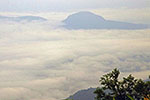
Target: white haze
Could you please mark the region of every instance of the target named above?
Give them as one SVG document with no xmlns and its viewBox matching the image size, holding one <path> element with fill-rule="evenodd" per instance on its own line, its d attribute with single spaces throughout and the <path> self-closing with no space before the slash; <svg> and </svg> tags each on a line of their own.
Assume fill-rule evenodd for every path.
<svg viewBox="0 0 150 100">
<path fill-rule="evenodd" d="M 131 73 L 138 78 L 146 79 L 150 72 L 150 29 L 140 30 L 68 30 L 61 28 L 56 27 L 61 24 L 55 19 L 48 22 L 32 22 L 28 23 L 24 22 L 19 23 L 15 22 L 0 21 L 0 82 L 0 100 L 59 100 L 63 99 L 67 97 L 76 91 L 82 89 L 90 87 L 97 87 L 99 79 L 103 74 L 110 71 L 114 68 L 119 68 L 122 73 L 121 77 L 126 76 Z M 59 14 L 58 19 L 62 18 L 63 14 Z M 51 16 L 47 16 L 47 18 L 51 18 Z"/>
<path fill-rule="evenodd" d="M 15 12 L 15 11 L 19 12 L 34 11 L 38 12 L 41 11 L 65 11 L 86 9 L 104 8 L 115 8 L 119 9 L 123 7 L 128 8 L 145 8 L 149 7 L 150 3 L 150 1 L 148 0 L 0 0 L 0 11 L 11 11 Z"/>
</svg>

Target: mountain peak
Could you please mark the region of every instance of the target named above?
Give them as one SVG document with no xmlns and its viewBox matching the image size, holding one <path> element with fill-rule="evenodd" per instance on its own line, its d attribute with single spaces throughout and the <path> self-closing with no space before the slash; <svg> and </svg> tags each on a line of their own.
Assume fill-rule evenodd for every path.
<svg viewBox="0 0 150 100">
<path fill-rule="evenodd" d="M 62 27 L 64 27 L 68 29 L 124 29 L 128 30 L 135 29 L 146 29 L 150 27 L 147 25 L 140 24 L 136 24 L 125 22 L 114 21 L 110 20 L 106 20 L 102 17 L 91 12 L 85 11 L 80 11 L 82 12 L 75 13 L 69 16 L 63 21 L 65 25 Z"/>
<path fill-rule="evenodd" d="M 96 95 L 95 96 L 94 91 L 97 89 L 95 88 L 87 88 L 89 89 L 81 90 L 77 92 L 73 95 L 71 95 L 71 96 L 66 99 L 68 99 L 73 100 L 71 99 L 76 100 L 94 100 L 94 98 Z"/>
<path fill-rule="evenodd" d="M 106 20 L 104 18 L 100 16 L 90 12 L 86 11 L 81 11 L 83 12 L 79 12 L 71 15 L 67 17 L 68 18 L 63 21 L 63 22 L 69 25 L 74 26 L 80 27 L 89 25 L 93 25 L 92 26 L 99 23 L 99 22 L 103 22 Z"/>
<path fill-rule="evenodd" d="M 83 11 L 76 13 L 69 16 L 68 18 L 71 17 L 81 17 L 79 18 L 84 17 L 85 17 L 83 20 L 88 17 L 92 18 L 96 18 L 100 20 L 106 20 L 104 18 L 91 12 L 87 11 Z"/>
</svg>

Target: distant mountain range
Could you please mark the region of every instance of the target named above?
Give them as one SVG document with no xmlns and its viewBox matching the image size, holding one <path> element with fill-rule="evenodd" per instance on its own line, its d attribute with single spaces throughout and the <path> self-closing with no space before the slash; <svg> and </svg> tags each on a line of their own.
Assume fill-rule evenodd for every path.
<svg viewBox="0 0 150 100">
<path fill-rule="evenodd" d="M 107 20 L 100 16 L 90 12 L 80 12 L 73 14 L 69 16 L 64 20 L 62 22 L 64 23 L 63 27 L 67 29 L 75 29 L 73 30 L 80 29 L 120 29 L 129 30 L 142 29 L 146 29 L 150 28 L 150 25 L 142 24 L 136 24 L 124 22 L 117 21 Z M 1 16 L 0 14 L 0 21 L 13 21 L 18 22 L 25 21 L 29 22 L 34 21 L 46 21 L 48 20 L 42 17 L 36 16 L 21 16 L 17 17 Z"/>
<path fill-rule="evenodd" d="M 12 17 L 4 16 L 0 16 L 0 20 L 13 21 L 19 22 L 22 21 L 47 21 L 47 19 L 43 18 L 44 17 L 34 16 L 26 16 Z"/>
<path fill-rule="evenodd" d="M 123 29 L 127 30 L 138 29 L 145 29 L 150 28 L 150 25 L 140 24 L 136 24 L 124 22 L 109 20 L 107 20 L 100 16 L 90 12 L 79 12 L 74 14 L 73 14 L 69 16 L 64 20 L 63 19 L 63 23 L 66 24 L 62 26 L 65 28 L 70 29 Z"/>
<path fill-rule="evenodd" d="M 66 99 L 75 100 L 96 100 L 94 99 L 96 95 L 93 93 L 96 89 L 97 88 L 88 88 L 90 89 L 82 90 L 81 90 L 77 92 L 73 95 L 72 95 Z"/>
</svg>

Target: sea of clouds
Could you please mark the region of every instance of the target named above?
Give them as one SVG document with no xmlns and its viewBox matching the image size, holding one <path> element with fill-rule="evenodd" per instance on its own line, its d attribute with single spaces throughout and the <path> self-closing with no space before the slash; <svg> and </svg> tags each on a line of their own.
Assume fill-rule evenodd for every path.
<svg viewBox="0 0 150 100">
<path fill-rule="evenodd" d="M 57 17 L 47 22 L 20 22 L 0 21 L 0 100 L 59 100 L 63 99 L 67 97 L 76 91 L 82 89 L 90 87 L 97 87 L 99 79 L 103 74 L 108 72 L 115 68 L 119 68 L 121 72 L 121 77 L 126 76 L 129 74 L 132 74 L 138 78 L 147 79 L 150 72 L 150 29 L 140 30 L 68 30 L 58 26 L 62 24 L 55 20 L 58 18 L 60 21 L 60 17 L 63 19 L 65 15 L 59 13 Z M 49 14 L 47 18 L 51 19 L 51 15 L 50 17 Z"/>
</svg>

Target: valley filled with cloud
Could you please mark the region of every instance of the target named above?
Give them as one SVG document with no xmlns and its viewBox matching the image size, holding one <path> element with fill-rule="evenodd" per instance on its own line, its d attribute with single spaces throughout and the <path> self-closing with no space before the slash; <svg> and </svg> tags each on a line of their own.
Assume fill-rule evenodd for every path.
<svg viewBox="0 0 150 100">
<path fill-rule="evenodd" d="M 138 78 L 147 79 L 150 72 L 150 29 L 134 30 L 93 30 L 68 30 L 64 28 L 60 27 L 63 23 L 60 22 L 61 19 L 65 19 L 70 13 L 60 13 L 41 13 L 40 17 L 41 16 L 48 18 L 48 21 L 42 22 L 38 21 L 26 22 L 27 21 L 19 22 L 3 20 L 0 21 L 0 67 L 0 100 L 59 100 L 63 99 L 67 97 L 73 93 L 78 90 L 83 89 L 90 87 L 97 87 L 99 79 L 103 74 L 110 71 L 115 68 L 117 68 L 122 72 L 121 77 L 127 76 L 128 74 L 132 74 Z M 97 14 L 101 13 L 107 18 L 118 19 L 126 21 L 130 21 L 129 15 L 123 18 L 117 14 L 110 15 L 108 9 L 105 9 L 105 11 L 95 10 L 91 10 Z M 141 12 L 143 17 L 148 19 L 147 15 L 143 14 L 142 10 L 134 10 L 138 12 L 142 11 Z M 139 20 L 139 22 L 148 23 L 147 21 L 143 20 Z M 8 15 L 13 15 L 13 13 L 2 13 Z M 138 18 L 133 21 L 137 23 Z M 130 13 L 134 12 L 132 9 Z M 18 13 L 14 13 L 15 16 Z"/>
</svg>

